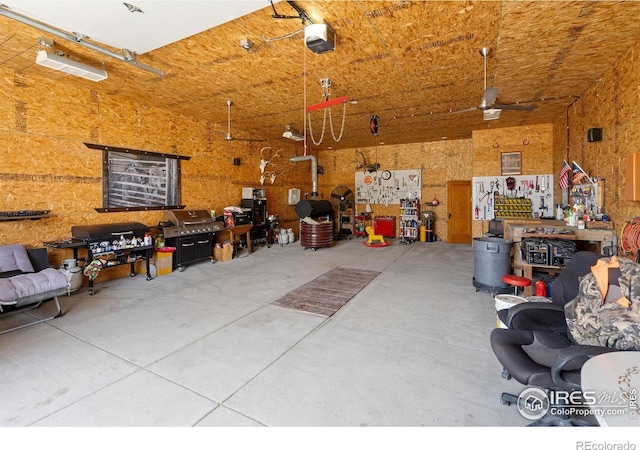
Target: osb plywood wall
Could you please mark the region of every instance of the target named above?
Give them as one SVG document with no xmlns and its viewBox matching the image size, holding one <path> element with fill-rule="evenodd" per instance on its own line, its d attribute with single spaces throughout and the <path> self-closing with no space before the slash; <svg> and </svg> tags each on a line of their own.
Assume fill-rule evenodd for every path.
<svg viewBox="0 0 640 450">
<path fill-rule="evenodd" d="M 556 171 L 554 165 L 554 128 L 552 124 L 545 124 L 536 126 L 516 127 L 475 131 L 472 138 L 473 142 L 473 176 L 501 176 L 501 153 L 521 152 L 522 175 L 533 174 L 552 174 L 556 176 L 560 169 Z M 488 224 L 475 220 L 473 224 L 473 237 L 482 236 L 487 230 Z"/>
<path fill-rule="evenodd" d="M 554 162 L 554 128 L 553 124 L 485 130 L 474 132 L 472 139 L 389 146 L 370 147 L 362 149 L 369 163 L 378 161 L 381 170 L 422 169 L 422 204 L 436 198 L 440 201 L 440 205 L 434 209 L 436 215 L 435 232 L 441 240 L 447 241 L 447 180 L 470 180 L 475 176 L 501 176 L 501 152 L 522 152 L 522 174 L 550 173 L 556 176 L 560 169 Z M 319 190 L 327 195 L 337 186 L 344 185 L 354 189 L 354 173 L 357 169 L 356 162 L 362 160 L 355 150 L 347 151 L 320 151 L 318 163 L 325 167 L 325 175 L 319 175 Z M 375 215 L 388 215 L 397 217 L 400 213 L 398 205 L 371 205 Z M 472 237 L 482 236 L 489 224 L 473 220 Z"/>
<path fill-rule="evenodd" d="M 188 209 L 214 209 L 221 214 L 225 206 L 240 205 L 242 186 L 264 187 L 269 204 L 269 213 L 280 214 L 282 226 L 293 227 L 298 221 L 294 207 L 287 205 L 287 191 L 291 186 L 309 191 L 311 182 L 310 168 L 289 162 L 289 157 L 303 153 L 302 147 L 282 141 L 271 144 L 267 142 L 226 141 L 205 122 L 177 115 L 169 111 L 130 102 L 118 96 L 96 90 L 95 83 L 70 77 L 57 82 L 40 79 L 36 80 L 8 71 L 0 73 L 3 94 L 0 104 L 0 211 L 51 210 L 51 217 L 38 220 L 0 221 L 0 244 L 20 243 L 30 247 L 42 246 L 43 242 L 70 238 L 70 226 L 77 225 L 134 221 L 153 226 L 163 219 L 163 211 L 99 213 L 94 210 L 102 206 L 102 152 L 86 148 L 84 142 L 190 156 L 190 160 L 182 162 L 182 202 Z M 278 174 L 272 185 L 270 178 L 260 185 L 260 158 L 272 159 L 266 170 Z M 56 264 L 71 256 L 67 250 L 51 250 L 51 263 Z M 233 158 L 240 158 L 240 166 L 233 165 Z"/>
<path fill-rule="evenodd" d="M 378 162 L 381 170 L 400 170 L 421 169 L 422 173 L 421 200 L 423 204 L 437 198 L 441 204 L 435 208 L 435 233 L 440 240 L 447 240 L 447 222 L 446 215 L 447 207 L 446 182 L 450 180 L 470 180 L 472 176 L 472 149 L 471 140 L 455 140 L 401 145 L 369 147 L 356 150 L 336 151 L 326 150 L 319 153 L 318 162 L 325 170 L 325 175 L 319 175 L 319 190 L 327 197 L 335 187 L 343 185 L 355 190 L 355 172 L 359 170 L 357 163 L 363 160 L 357 151 L 363 151 L 369 165 Z M 399 205 L 373 204 L 373 216 L 393 216 L 397 218 L 400 214 Z M 400 229 L 396 225 L 396 232 L 399 236 Z"/>
<path fill-rule="evenodd" d="M 640 106 L 638 90 L 640 83 L 640 44 L 636 44 L 609 70 L 569 109 L 568 136 L 569 143 L 568 158 L 569 162 L 576 161 L 590 176 L 605 179 L 605 211 L 613 219 L 619 238 L 624 236 L 624 229 L 627 222 L 640 215 L 640 201 L 627 200 L 626 195 L 627 178 L 626 171 L 627 158 L 632 154 L 640 151 Z M 603 128 L 603 137 L 601 142 L 588 142 L 587 135 L 589 128 Z M 640 242 L 634 242 L 635 246 L 640 246 Z"/>
<path fill-rule="evenodd" d="M 279 173 L 274 184 L 267 180 L 264 185 L 269 203 L 269 212 L 282 215 L 281 224 L 297 231 L 298 220 L 293 206 L 287 205 L 287 190 L 293 186 L 305 193 L 311 190 L 310 163 L 289 163 L 288 157 L 304 153 L 300 143 L 226 141 L 205 121 L 178 115 L 169 111 L 135 103 L 102 90 L 93 83 L 69 77 L 60 82 L 33 79 L 7 70 L 0 73 L 3 95 L 0 99 L 0 212 L 27 209 L 51 209 L 52 217 L 35 221 L 0 221 L 0 243 L 20 243 L 39 247 L 45 241 L 68 238 L 71 225 L 127 221 L 139 221 L 152 226 L 162 219 L 161 211 L 99 214 L 93 209 L 102 206 L 101 152 L 86 148 L 83 143 L 88 142 L 190 156 L 191 160 L 182 162 L 182 201 L 187 207 L 221 210 L 226 206 L 239 204 L 242 186 L 260 187 L 260 157 L 270 157 L 281 150 L 267 170 Z M 625 200 L 625 161 L 630 154 L 639 150 L 640 134 L 637 89 L 640 79 L 636 45 L 568 110 L 568 116 L 553 124 L 476 131 L 470 140 L 447 141 L 390 146 L 375 145 L 362 149 L 370 162 L 378 162 L 383 170 L 422 169 L 422 202 L 438 197 L 441 203 L 436 209 L 436 235 L 446 241 L 446 181 L 451 180 L 470 180 L 474 176 L 492 176 L 500 173 L 500 153 L 522 151 L 523 174 L 550 173 L 557 177 L 563 159 L 575 160 L 593 176 L 606 178 L 606 209 L 620 230 L 625 221 L 640 214 L 639 202 Z M 337 185 L 354 186 L 357 150 L 311 150 L 316 156 L 325 173 L 318 176 L 319 191 L 326 199 Z M 400 215 L 397 205 L 373 205 L 375 215 Z M 586 132 L 591 127 L 603 128 L 603 142 L 587 143 Z M 70 256 L 65 250 L 52 251 L 52 263 L 57 264 Z M 473 236 L 480 236 L 483 231 L 474 223 Z M 241 166 L 233 166 L 233 158 L 240 158 Z M 561 192 L 557 189 L 555 203 L 560 201 Z"/>
</svg>

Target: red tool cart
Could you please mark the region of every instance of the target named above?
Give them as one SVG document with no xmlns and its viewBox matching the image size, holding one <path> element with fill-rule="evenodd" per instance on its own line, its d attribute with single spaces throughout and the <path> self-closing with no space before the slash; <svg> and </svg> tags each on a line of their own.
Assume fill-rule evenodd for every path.
<svg viewBox="0 0 640 450">
<path fill-rule="evenodd" d="M 374 234 L 381 234 L 382 236 L 391 238 L 396 237 L 396 216 L 376 216 L 374 219 Z"/>
<path fill-rule="evenodd" d="M 372 215 L 366 214 L 355 215 L 354 230 L 354 235 L 356 236 L 367 237 L 366 226 L 372 225 L 371 216 Z"/>
</svg>

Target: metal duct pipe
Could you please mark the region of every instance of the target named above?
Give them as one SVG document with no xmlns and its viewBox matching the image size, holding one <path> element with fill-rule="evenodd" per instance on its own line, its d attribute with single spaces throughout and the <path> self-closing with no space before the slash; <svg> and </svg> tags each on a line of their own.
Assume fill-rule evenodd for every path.
<svg viewBox="0 0 640 450">
<path fill-rule="evenodd" d="M 0 4 L 0 15 L 10 18 L 24 24 L 76 43 L 82 46 L 139 68 L 164 77 L 165 72 L 142 63 L 137 62 L 134 54 L 127 49 L 123 49 L 124 55 L 119 54 L 84 40 L 82 36 L 66 32 L 34 19 L 11 10 L 6 5 Z"/>
<path fill-rule="evenodd" d="M 310 160 L 311 162 L 312 189 L 312 198 L 318 198 L 317 168 L 317 158 L 313 155 L 307 155 L 303 156 L 298 156 L 290 157 L 289 162 L 298 162 Z"/>
</svg>

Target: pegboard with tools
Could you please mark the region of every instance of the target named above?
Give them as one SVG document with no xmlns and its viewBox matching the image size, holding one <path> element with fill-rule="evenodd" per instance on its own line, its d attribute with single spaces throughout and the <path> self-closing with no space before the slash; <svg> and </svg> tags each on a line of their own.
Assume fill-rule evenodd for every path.
<svg viewBox="0 0 640 450">
<path fill-rule="evenodd" d="M 401 199 L 421 199 L 421 169 L 415 170 L 380 170 L 372 172 L 355 172 L 356 203 L 363 204 L 383 204 L 387 206 L 390 204 L 400 204 Z"/>
<path fill-rule="evenodd" d="M 550 174 L 542 174 L 538 175 L 497 176 L 487 177 L 473 177 L 472 182 L 473 191 L 472 220 L 490 220 L 496 218 L 553 218 L 555 213 L 553 204 L 554 186 L 554 176 Z"/>
</svg>

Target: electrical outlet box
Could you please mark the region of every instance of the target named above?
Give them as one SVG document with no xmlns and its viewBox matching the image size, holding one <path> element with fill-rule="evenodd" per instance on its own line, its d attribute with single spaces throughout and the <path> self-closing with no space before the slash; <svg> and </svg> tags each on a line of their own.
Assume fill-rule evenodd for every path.
<svg viewBox="0 0 640 450">
<path fill-rule="evenodd" d="M 291 188 L 288 192 L 288 204 L 290 205 L 294 205 L 300 202 L 300 198 L 301 193 L 300 189 L 295 188 Z"/>
</svg>

